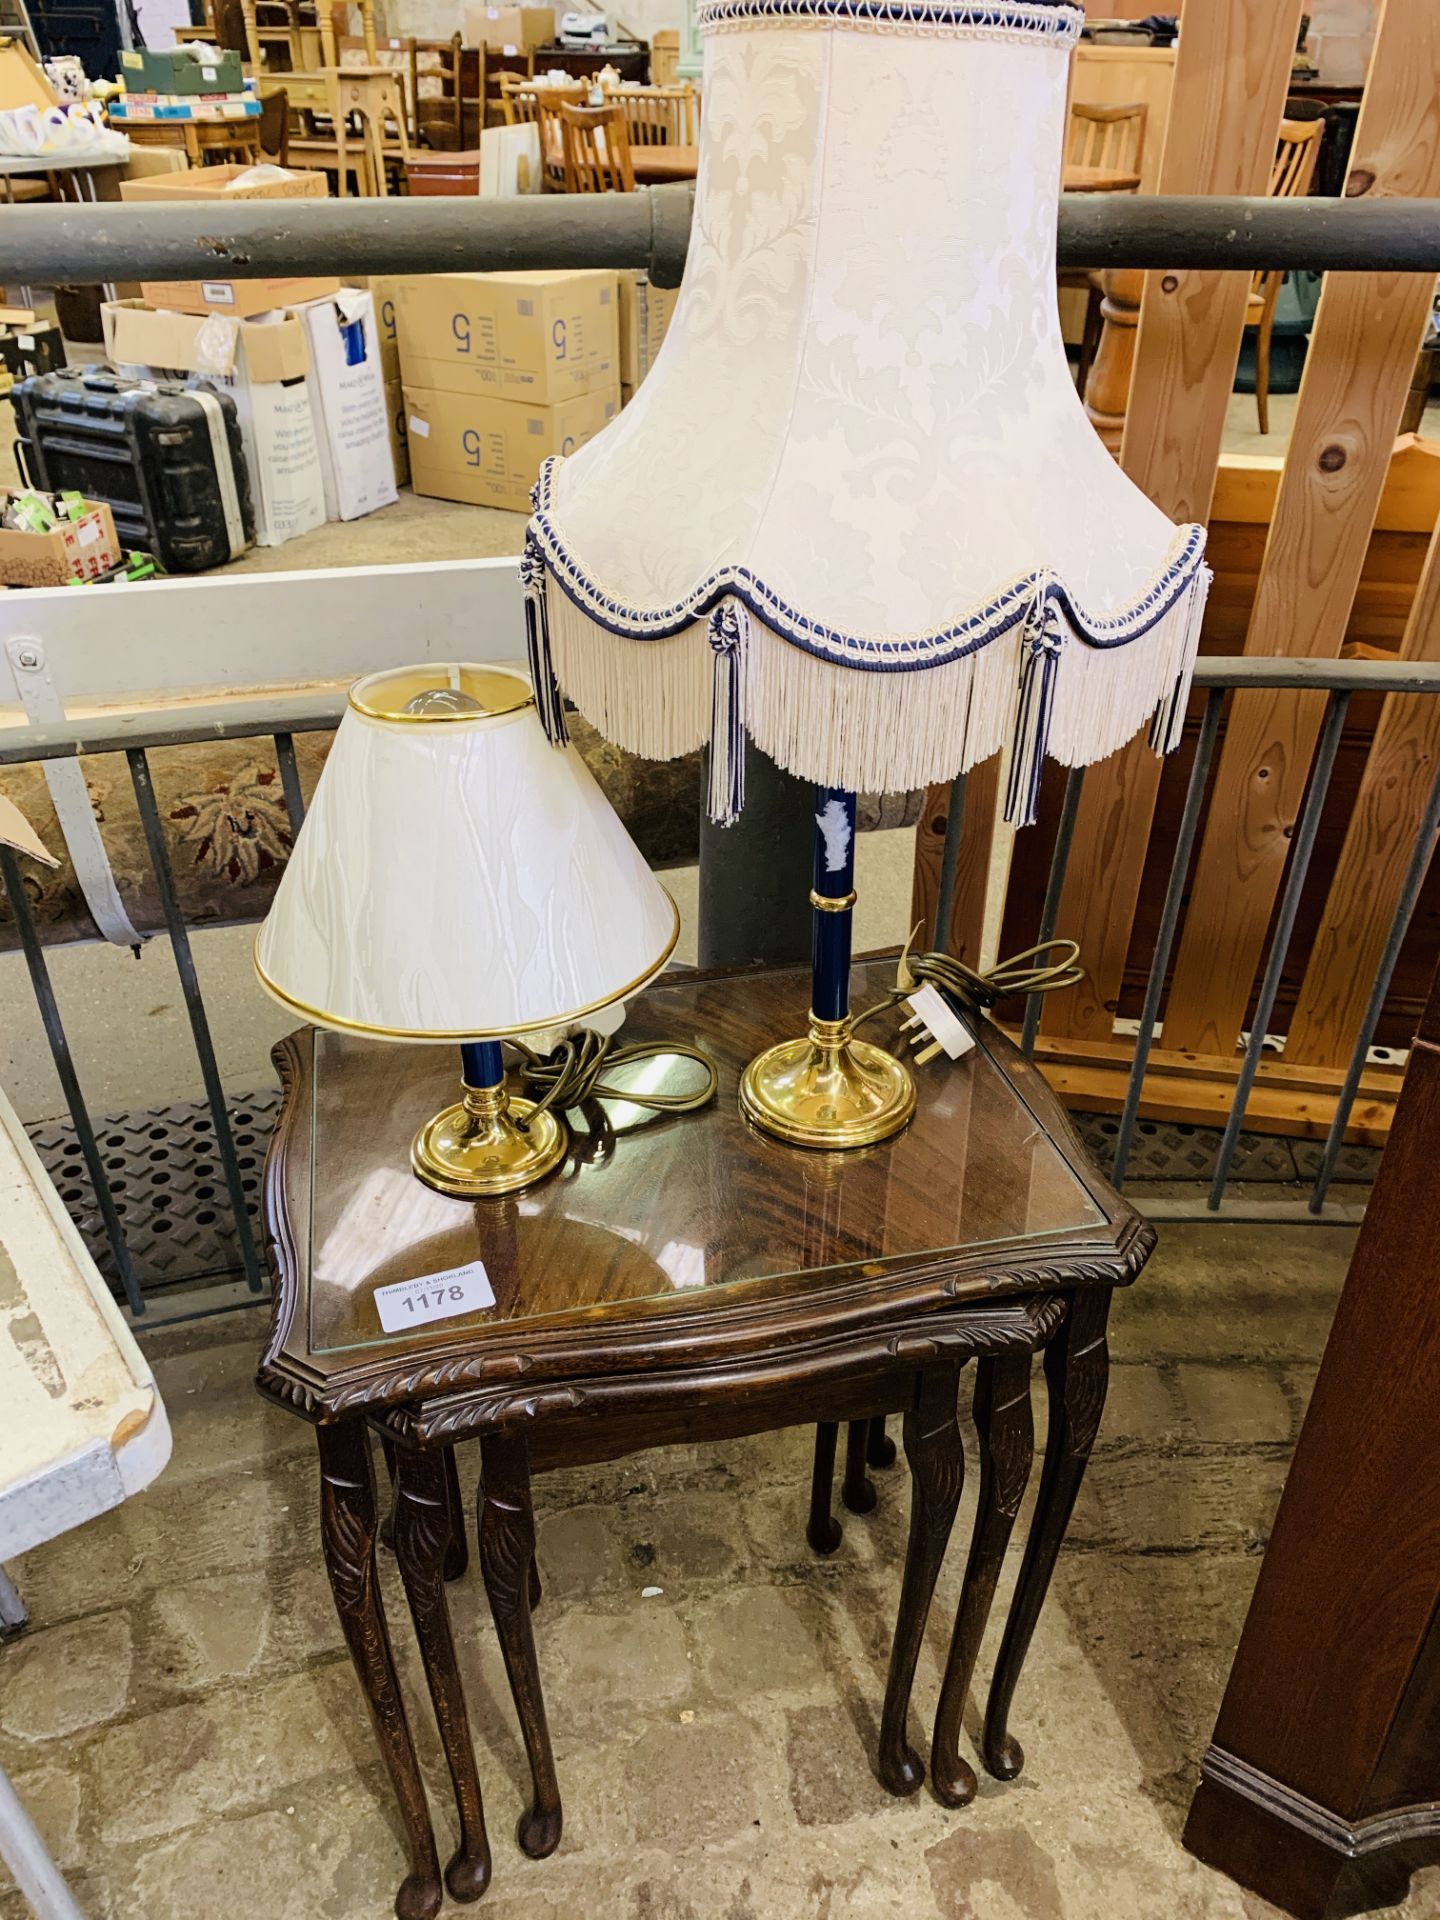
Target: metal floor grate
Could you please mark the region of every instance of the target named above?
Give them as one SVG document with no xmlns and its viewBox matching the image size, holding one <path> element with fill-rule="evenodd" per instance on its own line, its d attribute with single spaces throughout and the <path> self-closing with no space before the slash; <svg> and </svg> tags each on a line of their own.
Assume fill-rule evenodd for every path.
<svg viewBox="0 0 1440 1920">
<path fill-rule="evenodd" d="M 152 1291 L 242 1270 L 210 1115 L 203 1102 L 111 1116 L 96 1122 L 97 1137 L 141 1287 Z M 1195 1184 L 1209 1181 L 1221 1141 L 1221 1129 L 1143 1120 L 1138 1123 L 1129 1171 L 1136 1180 Z M 114 1264 L 73 1128 L 53 1121 L 30 1128 L 30 1138 L 103 1274 L 116 1285 Z M 1313 1180 L 1322 1149 L 1320 1142 L 1246 1133 L 1241 1136 L 1231 1175 L 1238 1181 L 1296 1184 Z M 279 1104 L 278 1090 L 266 1090 L 236 1099 L 228 1108 L 257 1242 L 261 1236 L 259 1205 L 264 1154 Z M 1083 1143 L 1103 1171 L 1111 1166 L 1118 1123 L 1114 1116 L 1074 1115 Z M 1346 1147 L 1335 1172 L 1338 1181 L 1369 1182 L 1379 1161 L 1378 1148 Z"/>
<path fill-rule="evenodd" d="M 1141 1119 L 1137 1124 L 1126 1178 L 1130 1180 L 1208 1183 L 1215 1172 L 1224 1128 Z M 1231 1181 L 1282 1184 L 1310 1184 L 1318 1173 L 1324 1142 L 1242 1131 L 1230 1169 Z M 1115 1116 L 1076 1113 L 1071 1116 L 1090 1156 L 1104 1172 L 1111 1168 L 1119 1122 Z M 1372 1182 L 1381 1155 L 1378 1147 L 1344 1145 L 1333 1175 L 1336 1182 Z"/>
<path fill-rule="evenodd" d="M 101 1154 L 141 1288 L 158 1288 L 243 1270 L 211 1116 L 204 1101 L 98 1118 L 93 1122 Z M 92 1187 L 72 1126 L 52 1121 L 29 1128 L 29 1136 L 103 1275 L 115 1286 L 118 1278 Z M 227 1108 L 251 1218 L 258 1241 L 261 1179 L 266 1148 L 279 1104 L 279 1090 L 267 1090 L 233 1100 Z"/>
</svg>

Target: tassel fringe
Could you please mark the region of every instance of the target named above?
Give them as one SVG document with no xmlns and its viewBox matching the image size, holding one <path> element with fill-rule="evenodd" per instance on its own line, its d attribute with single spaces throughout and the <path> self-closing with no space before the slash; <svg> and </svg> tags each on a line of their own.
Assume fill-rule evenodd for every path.
<svg viewBox="0 0 1440 1920">
<path fill-rule="evenodd" d="M 715 819 L 734 819 L 743 771 L 742 731 L 786 770 L 822 785 L 872 792 L 910 789 L 949 779 L 1009 746 L 1014 752 L 1006 811 L 1017 825 L 1032 819 L 1046 755 L 1068 766 L 1092 763 L 1116 751 L 1151 721 L 1151 743 L 1169 752 L 1181 733 L 1210 575 L 1201 564 L 1186 589 L 1147 631 L 1121 645 L 1095 646 L 1075 631 L 1054 578 L 1042 579 L 1011 625 L 963 657 L 921 670 L 873 671 L 840 666 L 781 638 L 734 595 L 665 638 L 636 640 L 599 624 L 552 580 L 537 623 L 542 659 L 551 661 L 551 677 L 607 739 L 646 758 L 674 759 L 712 740 L 710 808 Z"/>
<path fill-rule="evenodd" d="M 548 578 L 541 551 L 532 531 L 528 530 L 520 563 L 520 575 L 525 608 L 528 663 L 539 716 L 547 738 L 553 746 L 562 747 L 570 744 L 563 703 L 553 664 L 548 611 Z"/>
<path fill-rule="evenodd" d="M 1202 565 L 1198 568 L 1188 596 L 1186 635 L 1177 672 L 1169 692 L 1156 709 L 1150 732 L 1150 746 L 1161 757 L 1174 750 L 1182 737 L 1193 669 L 1212 575 L 1211 568 Z"/>
<path fill-rule="evenodd" d="M 710 819 L 722 828 L 732 825 L 743 809 L 745 796 L 745 670 L 750 616 L 741 602 L 727 599 L 712 611 L 709 621 L 709 642 L 714 656 L 709 740 L 710 746 L 708 808 Z"/>
<path fill-rule="evenodd" d="M 1055 690 L 1064 642 L 1057 608 L 1051 604 L 1049 579 L 1042 575 L 1022 633 L 1018 704 L 1005 811 L 1005 820 L 1015 827 L 1033 824 L 1037 815 L 1041 783 L 1055 701 Z"/>
</svg>

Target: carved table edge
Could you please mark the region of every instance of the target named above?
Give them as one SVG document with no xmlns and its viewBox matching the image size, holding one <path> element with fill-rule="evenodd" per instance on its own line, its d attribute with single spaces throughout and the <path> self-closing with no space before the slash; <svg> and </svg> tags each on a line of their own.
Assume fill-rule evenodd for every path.
<svg viewBox="0 0 1440 1920">
<path fill-rule="evenodd" d="M 413 1354 L 388 1366 L 371 1352 L 360 1374 L 333 1375 L 289 1353 L 272 1338 L 265 1347 L 256 1381 L 262 1393 L 318 1422 L 381 1410 L 387 1406 L 543 1372 L 551 1385 L 568 1373 L 581 1378 L 592 1373 L 597 1340 L 594 1324 L 539 1333 L 533 1327 L 524 1352 L 514 1347 L 477 1354 L 453 1343 L 447 1351 Z M 1155 1246 L 1155 1231 L 1135 1215 L 1122 1224 L 1117 1244 L 1079 1249 L 1052 1246 L 988 1271 L 984 1290 L 963 1303 L 966 1309 L 992 1312 L 997 1301 L 1072 1291 L 1078 1287 L 1130 1285 Z M 739 1364 L 782 1348 L 797 1354 L 818 1337 L 815 1302 L 801 1295 L 781 1305 L 769 1300 L 724 1314 L 712 1304 L 704 1313 L 666 1321 L 665 1330 L 674 1340 L 676 1368 L 686 1362 L 685 1335 L 695 1333 L 690 1363 Z M 959 1290 L 972 1274 L 956 1275 L 953 1262 L 895 1276 L 921 1299 L 877 1298 L 853 1307 L 849 1338 L 858 1338 L 902 1320 L 907 1331 L 922 1325 L 927 1315 L 956 1311 Z M 612 1356 L 636 1373 L 657 1370 L 656 1322 L 633 1321 L 608 1327 Z M 825 1302 L 830 1325 L 848 1302 L 832 1294 Z M 274 1246 L 277 1276 L 285 1270 L 284 1247 Z M 298 1289 L 293 1272 L 284 1290 Z M 294 1302 L 282 1311 L 293 1318 Z"/>
<path fill-rule="evenodd" d="M 852 1334 L 751 1358 L 748 1362 L 708 1374 L 705 1367 L 668 1369 L 651 1375 L 621 1374 L 583 1380 L 485 1388 L 371 1412 L 371 1423 L 401 1444 L 411 1446 L 449 1444 L 479 1432 L 585 1410 L 597 1413 L 623 1408 L 632 1413 L 704 1394 L 708 1386 L 723 1392 L 797 1379 L 809 1384 L 894 1362 L 897 1367 L 920 1366 L 952 1350 L 959 1359 L 1011 1351 L 1034 1352 L 1051 1341 L 1064 1319 L 1068 1304 L 1061 1295 L 1009 1301 L 859 1335 Z"/>
</svg>

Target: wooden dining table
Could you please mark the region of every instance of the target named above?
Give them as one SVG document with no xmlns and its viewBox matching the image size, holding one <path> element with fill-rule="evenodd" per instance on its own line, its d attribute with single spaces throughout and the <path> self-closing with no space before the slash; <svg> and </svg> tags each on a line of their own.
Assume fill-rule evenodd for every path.
<svg viewBox="0 0 1440 1920">
<path fill-rule="evenodd" d="M 637 186 L 648 186 L 695 179 L 698 173 L 699 147 L 693 144 L 665 143 L 652 145 L 632 144 L 630 149 L 632 169 Z"/>
</svg>

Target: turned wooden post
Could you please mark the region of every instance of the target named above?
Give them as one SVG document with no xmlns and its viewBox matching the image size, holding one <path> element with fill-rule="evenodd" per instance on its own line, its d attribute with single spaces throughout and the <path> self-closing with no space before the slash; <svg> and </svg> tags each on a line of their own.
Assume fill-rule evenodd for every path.
<svg viewBox="0 0 1440 1920">
<path fill-rule="evenodd" d="M 364 41 L 366 61 L 372 67 L 378 65 L 376 33 L 375 28 L 374 0 L 361 0 L 362 32 Z"/>
<path fill-rule="evenodd" d="M 323 65 L 327 68 L 338 67 L 338 55 L 332 10 L 333 0 L 316 0 L 317 20 L 321 38 Z"/>
<path fill-rule="evenodd" d="M 1136 337 L 1145 277 L 1142 269 L 1108 269 L 1102 272 L 1102 332 L 1085 391 L 1085 409 L 1108 451 L 1119 458 L 1135 356 Z"/>
<path fill-rule="evenodd" d="M 241 0 L 244 31 L 249 61 L 253 72 L 257 75 L 263 71 L 263 63 L 261 47 L 258 39 L 256 5 L 255 0 Z"/>
</svg>

